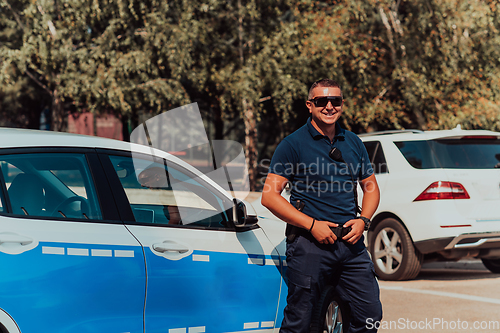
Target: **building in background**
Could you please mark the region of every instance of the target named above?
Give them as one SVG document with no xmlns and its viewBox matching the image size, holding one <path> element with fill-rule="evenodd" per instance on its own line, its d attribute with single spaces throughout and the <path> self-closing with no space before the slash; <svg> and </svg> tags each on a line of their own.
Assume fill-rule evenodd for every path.
<svg viewBox="0 0 500 333">
<path fill-rule="evenodd" d="M 123 140 L 122 123 L 119 118 L 114 115 L 109 113 L 100 115 L 95 115 L 89 112 L 85 112 L 81 113 L 70 113 L 68 117 L 68 132 L 71 133 L 82 134 L 102 137 L 120 140 Z"/>
</svg>

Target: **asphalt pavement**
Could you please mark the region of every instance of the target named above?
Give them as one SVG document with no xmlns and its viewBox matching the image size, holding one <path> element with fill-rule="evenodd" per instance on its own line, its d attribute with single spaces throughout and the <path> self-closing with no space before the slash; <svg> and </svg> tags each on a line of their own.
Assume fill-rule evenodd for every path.
<svg viewBox="0 0 500 333">
<path fill-rule="evenodd" d="M 379 323 L 368 322 L 368 325 L 377 325 L 380 333 L 397 332 L 475 332 L 479 333 L 500 332 L 500 274 L 494 274 L 487 270 L 479 260 L 465 260 L 457 262 L 437 262 L 424 264 L 421 272 L 416 279 L 409 281 L 379 281 L 384 315 L 383 320 Z"/>
</svg>

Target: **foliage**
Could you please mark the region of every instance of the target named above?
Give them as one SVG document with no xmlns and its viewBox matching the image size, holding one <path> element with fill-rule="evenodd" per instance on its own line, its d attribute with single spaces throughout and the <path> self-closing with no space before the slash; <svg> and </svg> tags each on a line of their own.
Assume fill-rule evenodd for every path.
<svg viewBox="0 0 500 333">
<path fill-rule="evenodd" d="M 272 149 L 283 137 L 303 124 L 308 115 L 304 103 L 310 83 L 325 77 L 336 79 L 341 84 L 346 102 L 342 124 L 356 132 L 400 128 L 440 129 L 456 127 L 500 130 L 500 70 L 499 3 L 493 0 L 369 0 L 363 1 L 273 0 L 66 0 L 0 0 L 0 111 L 4 125 L 37 128 L 41 110 L 48 105 L 52 110 L 53 129 L 64 130 L 64 120 L 68 112 L 115 112 L 134 127 L 142 113 L 151 116 L 193 101 L 198 102 L 205 118 L 215 127 L 215 139 L 236 138 L 246 143 L 247 163 L 255 170 L 257 157 L 272 156 Z"/>
<path fill-rule="evenodd" d="M 347 102 L 344 119 L 345 125 L 358 132 L 396 128 L 442 129 L 455 127 L 459 123 L 464 128 L 500 129 L 499 110 L 500 49 L 498 12 L 500 6 L 496 1 L 430 0 L 406 1 L 397 0 L 371 1 L 360 2 L 340 2 L 332 6 L 321 2 L 314 4 L 309 12 L 315 22 L 313 33 L 307 36 L 305 41 L 310 47 L 309 51 L 326 69 L 324 76 L 336 77 L 342 85 Z"/>
<path fill-rule="evenodd" d="M 176 6 L 161 1 L 73 0 L 61 3 L 53 1 L 34 1 L 27 4 L 19 15 L 21 22 L 17 28 L 22 31 L 22 45 L 5 45 L 0 49 L 3 62 L 2 79 L 9 85 L 14 85 L 19 77 L 27 75 L 52 98 L 54 104 L 67 102 L 62 108 L 58 109 L 53 105 L 54 112 L 59 112 L 54 119 L 61 122 L 67 110 L 114 111 L 125 117 L 137 117 L 138 110 L 161 111 L 190 102 L 181 81 L 190 66 L 190 47 L 194 41 L 195 27 L 189 13 L 191 7 L 188 2 L 178 2 Z M 11 78 L 7 73 L 8 68 L 14 68 L 20 75 Z M 63 129 L 62 122 L 53 128 Z"/>
<path fill-rule="evenodd" d="M 199 9 L 196 14 L 197 22 L 204 28 L 198 39 L 199 43 L 194 50 L 195 61 L 192 69 L 193 73 L 192 88 L 197 94 L 191 95 L 196 99 L 200 99 L 211 111 L 216 127 L 216 138 L 220 139 L 224 138 L 223 123 L 228 120 L 242 119 L 240 129 L 244 134 L 247 157 L 247 163 L 250 167 L 251 184 L 255 184 L 257 161 L 257 122 L 270 113 L 278 113 L 280 119 L 286 119 L 290 113 L 292 104 L 290 100 L 297 98 L 303 93 L 303 83 L 288 73 L 288 63 L 297 56 L 296 49 L 299 42 L 293 20 L 289 20 L 291 8 L 287 0 L 274 1 L 270 0 L 234 0 L 232 1 L 211 1 L 207 4 L 204 0 L 194 6 Z"/>
</svg>

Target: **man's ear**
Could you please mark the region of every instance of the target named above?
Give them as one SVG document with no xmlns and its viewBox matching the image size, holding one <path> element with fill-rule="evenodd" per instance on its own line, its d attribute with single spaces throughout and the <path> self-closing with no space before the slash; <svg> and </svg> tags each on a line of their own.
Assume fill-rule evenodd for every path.
<svg viewBox="0 0 500 333">
<path fill-rule="evenodd" d="M 308 108 L 310 113 L 312 112 L 311 107 L 312 109 L 312 101 L 311 103 L 308 99 L 305 104 L 307 108 Z"/>
</svg>

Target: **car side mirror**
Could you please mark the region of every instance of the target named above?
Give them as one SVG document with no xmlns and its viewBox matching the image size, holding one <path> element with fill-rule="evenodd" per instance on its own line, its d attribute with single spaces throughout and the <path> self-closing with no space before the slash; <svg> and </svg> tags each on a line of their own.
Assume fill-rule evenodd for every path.
<svg viewBox="0 0 500 333">
<path fill-rule="evenodd" d="M 257 216 L 255 212 L 247 212 L 247 204 L 243 201 L 235 198 L 233 201 L 233 220 L 235 227 L 239 228 L 252 226 L 257 224 L 258 220 Z"/>
</svg>

